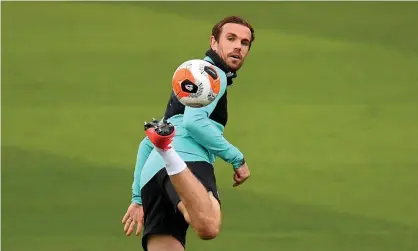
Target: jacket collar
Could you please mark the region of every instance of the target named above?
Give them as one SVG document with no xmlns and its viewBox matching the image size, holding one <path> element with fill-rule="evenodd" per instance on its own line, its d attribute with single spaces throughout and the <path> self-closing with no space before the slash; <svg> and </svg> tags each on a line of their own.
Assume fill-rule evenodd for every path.
<svg viewBox="0 0 418 251">
<path fill-rule="evenodd" d="M 237 77 L 237 73 L 235 71 L 231 71 L 219 55 L 214 51 L 210 48 L 206 51 L 205 56 L 206 54 L 205 60 L 213 64 L 225 72 L 227 79 L 227 86 L 232 85 L 233 81 L 233 79 Z"/>
</svg>

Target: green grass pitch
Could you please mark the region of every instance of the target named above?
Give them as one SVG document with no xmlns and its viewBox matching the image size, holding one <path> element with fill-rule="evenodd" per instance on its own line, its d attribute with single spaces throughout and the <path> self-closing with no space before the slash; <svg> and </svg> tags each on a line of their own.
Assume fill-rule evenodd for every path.
<svg viewBox="0 0 418 251">
<path fill-rule="evenodd" d="M 202 57 L 208 46 L 211 26 L 225 15 L 238 14 L 248 18 L 256 28 L 256 39 L 250 55 L 229 93 L 230 120 L 225 136 L 243 151 L 252 171 L 252 178 L 241 187 L 232 188 L 232 168 L 218 159 L 216 168 L 223 211 L 222 233 L 214 241 L 202 242 L 190 231 L 188 250 L 267 251 L 418 251 L 418 8 L 418 3 L 374 2 L 193 2 L 127 2 L 123 3 L 41 2 L 2 2 L 1 24 L 2 36 L 2 120 L 2 195 L 2 251 L 88 251 L 141 250 L 140 237 L 125 238 L 120 220 L 129 203 L 132 178 L 138 144 L 144 135 L 142 127 L 144 120 L 162 116 L 170 91 L 170 79 L 175 68 L 184 60 Z"/>
</svg>

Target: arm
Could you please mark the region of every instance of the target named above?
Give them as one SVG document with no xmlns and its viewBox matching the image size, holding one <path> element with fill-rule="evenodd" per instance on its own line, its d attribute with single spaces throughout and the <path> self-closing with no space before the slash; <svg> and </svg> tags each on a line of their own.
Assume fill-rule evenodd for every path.
<svg viewBox="0 0 418 251">
<path fill-rule="evenodd" d="M 221 95 L 220 94 L 214 102 L 207 106 L 199 108 L 186 107 L 184 113 L 183 124 L 190 136 L 212 153 L 218 156 L 226 162 L 232 164 L 233 168 L 238 168 L 245 163 L 243 155 L 239 150 L 225 139 L 222 131 L 212 124 L 209 118 L 210 115 L 216 106 L 217 102 Z"/>
<path fill-rule="evenodd" d="M 134 180 L 132 186 L 132 197 L 131 202 L 134 203 L 142 205 L 140 186 L 140 180 L 142 169 L 149 155 L 153 149 L 154 147 L 148 138 L 149 137 L 145 137 L 140 144 L 139 147 L 137 158 L 137 160 L 134 173 Z"/>
</svg>

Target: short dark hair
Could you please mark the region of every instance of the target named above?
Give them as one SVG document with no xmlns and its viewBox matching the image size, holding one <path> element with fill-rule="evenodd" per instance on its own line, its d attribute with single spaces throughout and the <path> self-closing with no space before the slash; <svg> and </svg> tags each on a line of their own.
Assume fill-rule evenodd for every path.
<svg viewBox="0 0 418 251">
<path fill-rule="evenodd" d="M 222 28 L 225 24 L 230 23 L 240 24 L 249 28 L 251 32 L 251 35 L 250 48 L 252 43 L 255 39 L 255 34 L 254 29 L 250 23 L 241 17 L 237 16 L 227 16 L 214 25 L 214 26 L 212 29 L 212 34 L 214 37 L 216 41 L 218 41 L 221 33 L 222 32 Z"/>
</svg>

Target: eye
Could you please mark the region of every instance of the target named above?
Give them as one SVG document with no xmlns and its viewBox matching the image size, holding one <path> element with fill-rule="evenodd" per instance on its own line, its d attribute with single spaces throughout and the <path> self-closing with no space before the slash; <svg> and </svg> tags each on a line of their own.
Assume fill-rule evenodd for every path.
<svg viewBox="0 0 418 251">
<path fill-rule="evenodd" d="M 234 39 L 234 37 L 233 36 L 229 36 L 226 38 L 230 41 L 233 41 Z"/>
<path fill-rule="evenodd" d="M 249 42 L 247 41 L 242 41 L 242 45 L 247 46 L 249 46 Z"/>
</svg>

